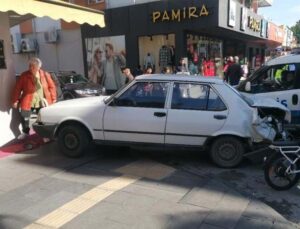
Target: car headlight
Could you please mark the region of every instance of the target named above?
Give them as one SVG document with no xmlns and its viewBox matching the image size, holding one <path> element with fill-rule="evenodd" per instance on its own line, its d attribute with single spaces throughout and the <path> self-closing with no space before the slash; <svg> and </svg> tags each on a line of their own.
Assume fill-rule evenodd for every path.
<svg viewBox="0 0 300 229">
<path fill-rule="evenodd" d="M 91 95 L 99 93 L 99 91 L 95 89 L 87 89 L 81 90 L 77 89 L 79 90 L 75 90 L 76 93 L 80 95 Z"/>
</svg>

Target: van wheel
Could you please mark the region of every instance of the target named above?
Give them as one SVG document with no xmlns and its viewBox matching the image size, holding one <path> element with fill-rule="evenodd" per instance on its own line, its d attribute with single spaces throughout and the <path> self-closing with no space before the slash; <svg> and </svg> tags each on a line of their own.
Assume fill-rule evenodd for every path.
<svg viewBox="0 0 300 229">
<path fill-rule="evenodd" d="M 68 157 L 75 158 L 82 156 L 89 145 L 90 141 L 90 139 L 89 135 L 86 130 L 82 127 L 78 125 L 70 125 L 64 126 L 60 131 L 59 129 L 58 138 L 58 145 L 62 153 Z"/>
<path fill-rule="evenodd" d="M 238 139 L 234 137 L 227 136 L 225 137 L 221 137 L 216 139 L 213 143 L 211 147 L 210 156 L 214 163 L 220 167 L 226 168 L 230 168 L 238 166 L 242 160 L 244 155 L 245 149 L 241 141 Z"/>
</svg>

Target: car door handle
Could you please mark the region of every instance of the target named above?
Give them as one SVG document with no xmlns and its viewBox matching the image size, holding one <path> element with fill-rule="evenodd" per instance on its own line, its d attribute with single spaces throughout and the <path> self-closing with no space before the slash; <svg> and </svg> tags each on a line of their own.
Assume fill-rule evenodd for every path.
<svg viewBox="0 0 300 229">
<path fill-rule="evenodd" d="M 220 120 L 226 119 L 228 117 L 225 115 L 214 115 L 214 118 Z"/>
<path fill-rule="evenodd" d="M 166 115 L 166 113 L 164 112 L 154 112 L 154 116 L 161 117 L 167 116 Z"/>
</svg>

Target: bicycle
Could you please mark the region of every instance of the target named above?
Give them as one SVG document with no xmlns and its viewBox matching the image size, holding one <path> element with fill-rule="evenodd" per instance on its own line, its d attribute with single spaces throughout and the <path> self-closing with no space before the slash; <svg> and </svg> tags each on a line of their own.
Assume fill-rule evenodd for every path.
<svg viewBox="0 0 300 229">
<path fill-rule="evenodd" d="M 265 162 L 264 171 L 264 176 L 266 181 L 269 186 L 276 190 L 280 191 L 287 190 L 293 187 L 299 181 L 300 177 L 300 141 L 280 141 L 272 143 L 269 147 L 275 152 L 271 156 L 266 158 Z"/>
</svg>

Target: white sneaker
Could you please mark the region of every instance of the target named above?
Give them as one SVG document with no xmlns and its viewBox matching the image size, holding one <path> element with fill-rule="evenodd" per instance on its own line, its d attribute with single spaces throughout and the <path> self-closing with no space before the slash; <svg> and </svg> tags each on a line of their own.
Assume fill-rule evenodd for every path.
<svg viewBox="0 0 300 229">
<path fill-rule="evenodd" d="M 18 140 L 22 140 L 26 138 L 28 135 L 29 137 L 29 135 L 25 133 L 21 133 L 17 138 Z"/>
</svg>

